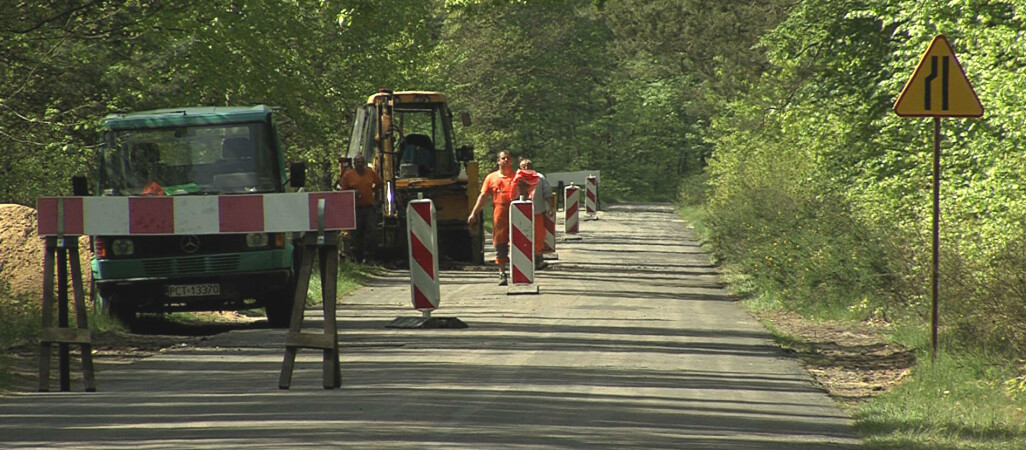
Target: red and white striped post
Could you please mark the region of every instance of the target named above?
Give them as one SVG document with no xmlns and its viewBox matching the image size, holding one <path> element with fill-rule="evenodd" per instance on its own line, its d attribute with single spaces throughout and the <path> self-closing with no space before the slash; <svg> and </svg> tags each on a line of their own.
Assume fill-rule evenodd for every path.
<svg viewBox="0 0 1026 450">
<path fill-rule="evenodd" d="M 555 255 L 556 249 L 555 235 L 556 231 L 556 221 L 555 217 L 556 207 L 556 195 L 558 194 L 553 193 L 548 200 L 550 208 L 543 216 L 545 233 L 545 240 L 543 249 L 543 253 L 550 259 L 558 259 L 558 256 Z"/>
<path fill-rule="evenodd" d="M 506 294 L 538 294 L 538 288 L 534 283 L 535 268 L 534 257 L 534 215 L 533 204 L 531 200 L 522 199 L 512 202 L 510 208 L 510 240 L 511 281 Z"/>
<path fill-rule="evenodd" d="M 433 202 L 429 199 L 410 200 L 407 209 L 407 222 L 412 304 L 414 308 L 422 312 L 425 317 L 429 317 L 431 311 L 437 308 L 440 300 L 440 289 L 438 277 L 438 262 L 437 243 L 436 212 Z"/>
<path fill-rule="evenodd" d="M 564 213 L 564 233 L 568 235 L 576 235 L 579 231 L 580 188 L 572 184 L 565 188 Z"/>
<path fill-rule="evenodd" d="M 421 196 L 418 200 L 410 200 L 406 209 L 411 291 L 412 308 L 422 312 L 422 317 L 398 317 L 385 327 L 390 328 L 419 329 L 432 328 L 467 328 L 467 325 L 455 317 L 432 317 L 431 312 L 439 307 L 440 297 L 439 265 L 436 210 L 432 201 Z"/>
<path fill-rule="evenodd" d="M 542 217 L 545 221 L 545 246 L 542 250 L 542 253 L 547 254 L 556 252 L 556 215 L 554 210 L 551 214 L 549 213 L 542 214 Z"/>
<path fill-rule="evenodd" d="M 586 192 L 585 199 L 587 220 L 597 220 L 597 178 L 590 174 L 586 179 Z"/>
</svg>

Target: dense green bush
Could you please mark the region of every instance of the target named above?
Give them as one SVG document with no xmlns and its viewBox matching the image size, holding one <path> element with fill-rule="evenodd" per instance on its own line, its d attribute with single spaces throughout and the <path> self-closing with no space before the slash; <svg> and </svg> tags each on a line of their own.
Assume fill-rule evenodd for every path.
<svg viewBox="0 0 1026 450">
<path fill-rule="evenodd" d="M 907 1 L 804 1 L 793 6 L 787 19 L 762 39 L 771 64 L 758 88 L 716 119 L 708 137 L 716 146 L 709 170 L 712 176 L 710 210 L 715 242 L 725 257 L 753 275 L 753 282 L 778 294 L 789 308 L 837 311 L 928 321 L 932 248 L 931 160 L 932 126 L 928 120 L 897 118 L 889 107 L 932 37 L 946 33 L 988 111 L 985 119 L 943 120 L 941 204 L 941 324 L 945 343 L 1016 352 L 1026 351 L 1026 278 L 1021 274 L 1026 260 L 1026 158 L 1024 154 L 1026 119 L 1021 107 L 1026 101 L 1022 67 L 1026 67 L 1026 50 L 1022 45 L 1025 2 L 1003 1 L 923 3 Z"/>
</svg>

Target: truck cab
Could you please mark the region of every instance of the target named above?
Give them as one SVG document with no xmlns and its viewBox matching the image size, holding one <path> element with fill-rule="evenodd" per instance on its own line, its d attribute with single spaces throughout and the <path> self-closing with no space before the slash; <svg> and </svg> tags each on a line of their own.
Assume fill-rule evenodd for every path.
<svg viewBox="0 0 1026 450">
<path fill-rule="evenodd" d="M 271 326 L 284 327 L 289 323 L 295 274 L 292 237 L 284 233 L 242 233 L 238 234 L 93 236 L 92 272 L 100 302 L 114 316 L 131 325 L 137 313 L 162 313 L 174 311 L 216 311 L 264 308 Z M 96 192 L 99 196 L 204 196 L 286 192 L 288 186 L 284 164 L 284 151 L 272 118 L 274 113 L 271 107 L 261 105 L 249 107 L 207 107 L 158 110 L 109 115 L 102 120 Z M 301 180 L 305 174 L 292 174 Z"/>
</svg>

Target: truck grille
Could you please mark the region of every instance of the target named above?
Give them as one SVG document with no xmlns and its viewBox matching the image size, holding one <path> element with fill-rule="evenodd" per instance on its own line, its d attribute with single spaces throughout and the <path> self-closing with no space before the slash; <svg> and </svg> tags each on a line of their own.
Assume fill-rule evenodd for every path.
<svg viewBox="0 0 1026 450">
<path fill-rule="evenodd" d="M 240 255 L 215 255 L 211 256 L 204 256 L 177 258 L 162 258 L 143 261 L 143 266 L 147 276 L 155 277 L 212 272 L 224 272 L 238 270 Z"/>
</svg>

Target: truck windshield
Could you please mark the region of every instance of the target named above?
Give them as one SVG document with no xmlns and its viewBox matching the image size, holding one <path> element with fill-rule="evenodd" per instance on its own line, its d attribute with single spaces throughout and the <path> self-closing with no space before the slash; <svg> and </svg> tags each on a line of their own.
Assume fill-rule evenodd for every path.
<svg viewBox="0 0 1026 450">
<path fill-rule="evenodd" d="M 279 188 L 278 165 L 271 138 L 265 125 L 261 123 L 193 126 L 171 128 L 116 130 L 108 131 L 103 142 L 100 176 L 101 189 L 104 195 L 170 195 L 275 192 Z"/>
</svg>

